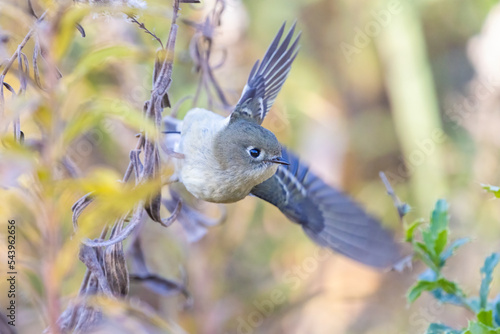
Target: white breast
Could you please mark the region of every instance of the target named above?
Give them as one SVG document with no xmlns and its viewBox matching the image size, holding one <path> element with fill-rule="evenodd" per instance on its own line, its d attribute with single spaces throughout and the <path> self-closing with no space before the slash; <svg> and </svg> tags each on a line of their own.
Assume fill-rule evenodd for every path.
<svg viewBox="0 0 500 334">
<path fill-rule="evenodd" d="M 214 156 L 213 148 L 212 144 L 217 133 L 223 129 L 228 123 L 228 119 L 204 109 L 198 108 L 189 111 L 184 119 L 181 131 L 181 138 L 178 147 L 178 152 L 184 154 L 184 159 L 176 159 L 176 172 L 180 180 L 185 186 L 188 191 L 198 198 L 204 200 L 214 202 L 225 202 L 224 197 L 227 196 L 229 190 L 221 178 L 224 174 Z"/>
</svg>

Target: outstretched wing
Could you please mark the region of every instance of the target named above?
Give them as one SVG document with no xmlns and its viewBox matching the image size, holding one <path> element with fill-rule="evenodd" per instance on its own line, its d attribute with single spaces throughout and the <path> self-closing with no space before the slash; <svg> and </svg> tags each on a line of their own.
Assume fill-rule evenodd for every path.
<svg viewBox="0 0 500 334">
<path fill-rule="evenodd" d="M 251 190 L 252 194 L 278 207 L 290 220 L 301 225 L 308 236 L 320 245 L 328 247 L 350 258 L 370 266 L 384 268 L 394 264 L 400 258 L 400 251 L 391 233 L 382 227 L 379 221 L 370 216 L 346 195 L 332 188 L 311 172 L 308 167 L 301 163 L 297 157 L 283 149 L 282 154 L 284 159 L 290 162 L 289 166 L 280 166 L 274 176 Z"/>
<path fill-rule="evenodd" d="M 283 41 L 279 44 L 284 31 L 285 25 L 284 23 L 266 52 L 261 62 L 257 61 L 253 67 L 241 96 L 230 118 L 247 117 L 254 120 L 260 125 L 273 104 L 276 97 L 284 83 L 289 73 L 292 63 L 297 55 L 300 32 L 292 43 L 291 43 L 295 28 L 295 24 L 293 24 Z"/>
</svg>

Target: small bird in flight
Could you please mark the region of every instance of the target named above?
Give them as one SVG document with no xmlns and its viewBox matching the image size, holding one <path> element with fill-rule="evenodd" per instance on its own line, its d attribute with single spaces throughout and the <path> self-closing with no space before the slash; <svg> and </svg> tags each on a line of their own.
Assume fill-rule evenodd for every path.
<svg viewBox="0 0 500 334">
<path fill-rule="evenodd" d="M 347 196 L 331 187 L 316 176 L 294 155 L 282 147 L 273 133 L 261 126 L 263 121 L 285 81 L 298 52 L 300 33 L 294 38 L 295 23 L 281 42 L 285 27 L 284 23 L 261 60 L 255 63 L 239 100 L 232 113 L 226 118 L 206 109 L 196 108 L 189 111 L 182 122 L 167 120 L 181 134 L 173 150 L 181 155 L 175 161 L 175 176 L 193 196 L 201 200 L 218 203 L 233 203 L 251 194 L 278 207 L 288 219 L 301 225 L 307 235 L 317 243 L 367 265 L 383 268 L 393 265 L 399 258 L 400 254 L 392 234 L 381 226 L 380 222 L 369 215 Z"/>
</svg>

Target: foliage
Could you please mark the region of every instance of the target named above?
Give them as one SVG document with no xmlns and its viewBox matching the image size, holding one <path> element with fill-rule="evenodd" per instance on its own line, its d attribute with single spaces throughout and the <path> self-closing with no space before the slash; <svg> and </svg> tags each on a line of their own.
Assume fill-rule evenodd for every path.
<svg viewBox="0 0 500 334">
<path fill-rule="evenodd" d="M 498 186 L 494 186 L 490 185 L 482 184 L 483 189 L 484 189 L 490 193 L 492 193 L 498 198 L 500 198 L 500 187 Z"/>
<path fill-rule="evenodd" d="M 141 23 L 132 18 L 133 23 L 160 41 L 162 47 L 156 54 L 142 51 L 136 44 L 122 41 L 106 46 L 92 43 L 94 39 L 80 40 L 93 32 L 91 14 L 111 15 L 124 12 L 128 17 L 138 15 L 132 8 L 89 4 L 78 6 L 63 1 L 46 7 L 38 17 L 38 3 L 20 18 L 16 6 L 0 3 L 0 9 L 8 22 L 12 19 L 29 24 L 29 30 L 8 60 L 0 65 L 0 171 L 0 197 L 9 209 L 0 213 L 1 221 L 18 226 L 17 231 L 24 236 L 13 240 L 9 249 L 11 256 L 10 271 L 20 273 L 16 277 L 30 301 L 43 316 L 46 332 L 89 332 L 98 326 L 110 326 L 120 312 L 138 315 L 113 331 L 123 333 L 128 326 L 143 332 L 148 324 L 162 332 L 171 332 L 172 322 L 166 321 L 142 305 L 138 307 L 127 299 L 131 280 L 162 296 L 183 295 L 190 301 L 184 282 L 165 278 L 149 270 L 140 244 L 139 231 L 147 212 L 153 221 L 167 228 L 180 214 L 185 220 L 190 214 L 190 207 L 173 198 L 161 200 L 162 174 L 159 152 L 162 113 L 169 105 L 167 94 L 172 83 L 173 53 L 178 30 L 176 22 L 181 4 L 200 2 L 185 0 L 172 0 L 172 11 L 158 18 L 170 28 L 164 44 Z M 150 96 L 123 99 L 114 87 L 129 89 L 126 78 L 142 67 L 144 63 L 154 66 Z M 120 136 L 136 140 L 136 145 L 128 147 L 128 161 L 117 161 L 117 165 L 126 166 L 123 176 L 114 169 L 110 159 L 98 167 L 85 168 L 96 155 L 112 156 Z M 75 277 L 82 280 L 77 298 L 66 305 L 60 305 L 65 282 Z M 74 273 L 78 268 L 78 258 L 86 267 L 85 273 Z M 162 204 L 172 214 L 166 218 L 159 212 Z M 126 254 L 122 242 L 126 239 L 133 250 Z M 118 19 L 113 23 L 120 27 L 128 25 L 127 20 Z M 130 323 L 142 318 L 148 319 L 136 325 Z M 120 81 L 125 81 L 123 87 L 109 82 Z M 204 215 L 198 214 L 198 221 L 204 222 Z M 127 266 L 126 258 L 131 262 L 131 274 Z M 143 88 L 136 83 L 133 88 Z"/>
<path fill-rule="evenodd" d="M 223 90 L 228 103 L 234 103 L 254 61 L 264 53 L 272 31 L 284 21 L 297 20 L 306 37 L 292 73 L 266 122 L 283 143 L 305 152 L 315 169 L 325 168 L 328 179 L 341 174 L 349 192 L 358 194 L 371 210 L 388 220 L 391 209 L 380 197 L 375 172 L 383 169 L 398 182 L 398 193 L 429 199 L 442 191 L 418 177 L 423 163 L 439 172 L 453 160 L 452 177 L 446 177 L 449 194 L 462 196 L 466 180 L 489 179 L 478 173 L 498 174 L 498 115 L 497 82 L 487 85 L 486 95 L 474 82 L 487 83 L 497 64 L 484 55 L 496 55 L 497 35 L 487 25 L 479 32 L 497 1 L 470 2 L 440 1 L 420 2 L 419 10 L 406 13 L 422 21 L 423 36 L 410 55 L 401 55 L 399 48 L 387 49 L 386 40 L 396 47 L 398 40 L 415 42 L 415 26 L 401 28 L 394 15 L 347 60 L 339 45 L 359 43 L 359 32 L 376 23 L 375 15 L 388 9 L 380 2 L 325 0 L 232 1 L 219 28 L 211 29 L 218 16 L 203 17 L 209 10 L 209 0 L 202 5 L 184 4 L 179 22 L 173 82 L 169 95 L 180 117 L 195 104 L 182 98 L 200 91 L 199 106 L 224 112 Z M 0 72 L 6 72 L 0 106 L 0 258 L 6 258 L 6 221 L 16 220 L 19 265 L 17 306 L 23 312 L 16 327 L 19 332 L 38 332 L 57 321 L 61 313 L 73 304 L 87 267 L 77 260 L 82 238 L 96 238 L 104 226 L 123 215 L 125 226 L 131 221 L 128 213 L 145 195 L 156 191 L 155 179 L 134 188 L 132 183 L 115 182 L 122 179 L 137 132 L 154 130 L 154 124 L 142 115 L 144 101 L 149 99 L 156 48 L 165 49 L 149 31 L 165 42 L 172 22 L 171 1 L 150 0 L 56 1 L 34 0 L 0 0 Z M 123 246 L 130 254 L 133 280 L 141 280 L 156 290 L 154 301 L 131 280 L 130 305 L 118 299 L 100 298 L 91 301 L 108 312 L 107 318 L 119 320 L 101 332 L 126 332 L 127 325 L 139 332 L 138 326 L 150 321 L 166 333 L 175 321 L 190 332 L 232 332 L 241 320 L 255 320 L 256 302 L 273 288 L 287 288 L 283 298 L 273 312 L 266 313 L 257 332 L 301 331 L 303 323 L 321 325 L 321 332 L 340 332 L 330 327 L 355 323 L 358 327 L 348 332 L 378 332 L 375 327 L 390 321 L 391 332 L 411 332 L 406 310 L 392 298 L 399 290 L 389 295 L 380 288 L 375 311 L 360 313 L 361 321 L 336 314 L 352 310 L 352 299 L 337 293 L 325 293 L 323 310 L 303 316 L 302 307 L 311 311 L 310 301 L 316 302 L 309 282 L 321 274 L 324 289 L 336 289 L 344 279 L 352 284 L 353 293 L 364 283 L 344 272 L 343 263 L 335 263 L 336 270 L 315 270 L 295 276 L 295 267 L 308 263 L 312 245 L 287 224 L 281 224 L 281 215 L 251 198 L 229 207 L 227 226 L 212 229 L 202 246 L 186 246 L 179 228 L 162 229 L 158 224 L 145 224 L 143 247 L 151 270 L 176 280 L 171 282 L 153 274 L 144 275 L 141 257 L 128 241 Z M 178 301 L 157 296 L 183 290 L 184 269 L 197 303 L 195 311 L 180 311 L 171 304 Z M 430 144 L 424 127 L 410 120 L 421 115 L 441 118 L 446 135 Z M 406 90 L 435 100 L 444 107 L 425 111 L 397 96 Z M 83 198 L 74 209 L 81 210 L 76 234 L 72 229 L 71 204 L 89 191 L 99 195 L 90 204 Z M 483 200 L 482 207 L 465 207 L 461 219 L 482 228 L 479 217 L 487 203 Z M 426 64 L 405 69 L 419 71 L 418 75 L 404 75 L 399 61 L 411 61 L 424 55 Z M 177 210 L 173 199 L 165 212 L 179 212 L 178 221 L 189 218 L 188 204 Z M 108 3 L 148 3 L 146 8 L 99 7 Z M 415 90 L 407 78 L 430 90 L 436 89 L 438 96 Z M 293 279 L 301 282 L 291 288 L 287 284 L 291 267 Z M 290 313 L 301 313 L 290 329 Z M 211 225 L 200 214 L 197 226 Z M 427 207 L 414 198 L 415 210 Z M 148 300 L 155 310 L 136 301 Z M 6 305 L 6 294 L 0 295 L 0 305 Z M 418 139 L 416 149 L 402 143 L 413 143 Z M 21 58 L 15 50 L 23 44 Z M 326 259 L 316 268 L 327 268 Z M 412 228 L 417 235 L 420 222 Z M 0 291 L 7 291 L 4 279 Z"/>
<path fill-rule="evenodd" d="M 406 227 L 406 242 L 411 243 L 414 253 L 414 257 L 422 261 L 429 268 L 419 275 L 417 282 L 407 291 L 407 299 L 410 304 L 420 297 L 422 293 L 426 291 L 432 294 L 434 298 L 443 303 L 452 304 L 467 309 L 475 315 L 476 319 L 469 322 L 468 327 L 461 330 L 456 330 L 443 324 L 434 323 L 430 325 L 427 331 L 428 334 L 473 334 L 500 333 L 500 295 L 492 299 L 488 299 L 493 272 L 500 260 L 500 253 L 493 253 L 485 259 L 484 264 L 480 271 L 482 279 L 478 296 L 467 296 L 459 284 L 445 277 L 443 270 L 448 259 L 453 256 L 456 250 L 470 240 L 466 237 L 450 242 L 449 237 L 449 206 L 445 200 L 439 199 L 436 203 L 430 219 L 430 223 L 426 224 L 419 220 Z M 489 186 L 490 190 L 495 191 L 498 187 Z"/>
</svg>

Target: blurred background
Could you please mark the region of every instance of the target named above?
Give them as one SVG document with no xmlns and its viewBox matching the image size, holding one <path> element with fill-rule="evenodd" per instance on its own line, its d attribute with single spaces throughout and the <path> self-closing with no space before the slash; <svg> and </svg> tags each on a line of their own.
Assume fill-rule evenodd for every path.
<svg viewBox="0 0 500 334">
<path fill-rule="evenodd" d="M 500 185 L 500 8 L 495 1 L 423 0 L 419 1 L 263 0 L 242 1 L 226 0 L 220 26 L 214 29 L 211 61 L 216 79 L 230 106 L 235 104 L 255 60 L 261 57 L 282 23 L 297 22 L 297 29 L 302 31 L 301 48 L 288 79 L 263 125 L 273 131 L 281 142 L 300 155 L 323 180 L 351 195 L 401 238 L 402 229 L 394 206 L 377 174 L 384 171 L 401 199 L 413 207 L 406 220 L 428 219 L 436 199 L 445 198 L 450 202 L 452 238 L 468 236 L 473 239 L 448 263 L 447 274 L 463 285 L 468 293 L 478 293 L 483 258 L 500 248 L 500 204 L 481 189 L 481 183 Z M 130 297 L 147 303 L 164 319 L 178 326 L 173 332 L 202 333 L 358 333 L 377 334 L 423 333 L 430 322 L 443 322 L 460 329 L 471 315 L 461 309 L 440 305 L 426 295 L 409 307 L 404 294 L 422 270 L 418 265 L 402 273 L 377 271 L 318 248 L 274 207 L 253 197 L 227 206 L 226 222 L 210 228 L 200 241 L 191 244 L 178 222 L 166 229 L 149 221 L 142 229 L 141 238 L 150 270 L 179 281 L 185 275 L 194 306 L 183 310 L 184 296 L 165 298 L 132 283 Z M 121 102 L 126 108 L 139 111 L 150 94 L 153 63 L 158 43 L 114 10 L 94 8 L 80 23 L 88 36 L 82 38 L 76 30 L 71 32 L 71 41 L 57 65 L 63 76 L 73 76 L 79 64 L 105 47 L 118 45 L 131 50 L 97 62 L 61 93 L 57 107 L 63 122 L 73 116 L 72 110 L 83 110 L 88 99 L 107 97 Z M 44 228 L 36 218 L 36 198 L 17 188 L 15 179 L 33 171 L 37 163 L 3 155 L 0 164 L 1 236 L 5 231 L 8 218 L 18 222 L 20 267 L 17 326 L 19 333 L 41 332 L 46 325 L 46 277 Z M 135 122 L 105 115 L 69 142 L 66 153 L 71 156 L 85 177 L 104 170 L 119 179 L 128 165 L 128 153 L 135 144 Z M 77 293 L 86 267 L 74 257 L 59 255 L 68 246 L 75 255 L 79 244 L 71 238 L 71 204 L 85 192 L 62 192 L 54 199 L 53 228 L 57 230 L 55 269 L 64 266 L 55 285 L 62 310 Z M 195 95 L 201 76 L 194 71 L 190 42 L 196 30 L 193 25 L 179 22 L 172 86 L 168 95 L 180 118 L 193 106 L 193 99 L 182 99 Z M 9 58 L 26 34 L 32 21 L 23 2 L 2 0 L 0 6 L 0 59 Z M 123 3 L 136 8 L 137 19 L 163 40 L 170 29 L 170 2 L 137 0 Z M 41 137 L 30 101 L 40 100 L 40 93 L 30 93 L 17 105 L 27 141 Z M 195 5 L 182 5 L 181 18 L 201 23 L 216 5 L 214 0 Z M 210 98 L 203 89 L 195 103 L 226 115 L 228 111 L 218 99 Z M 1 131 L 11 133 L 9 108 L 5 112 Z M 36 13 L 41 13 L 51 2 L 33 2 Z M 496 274 L 492 289 L 494 294 L 499 292 L 500 282 Z M 217 214 L 217 206 L 205 205 L 200 209 Z M 3 260 L 6 239 L 2 236 L 0 255 Z M 6 282 L 0 281 L 0 291 L 6 291 Z M 5 306 L 6 296 L 1 293 L 0 304 Z M 15 75 L 9 82 L 17 88 Z"/>
</svg>

